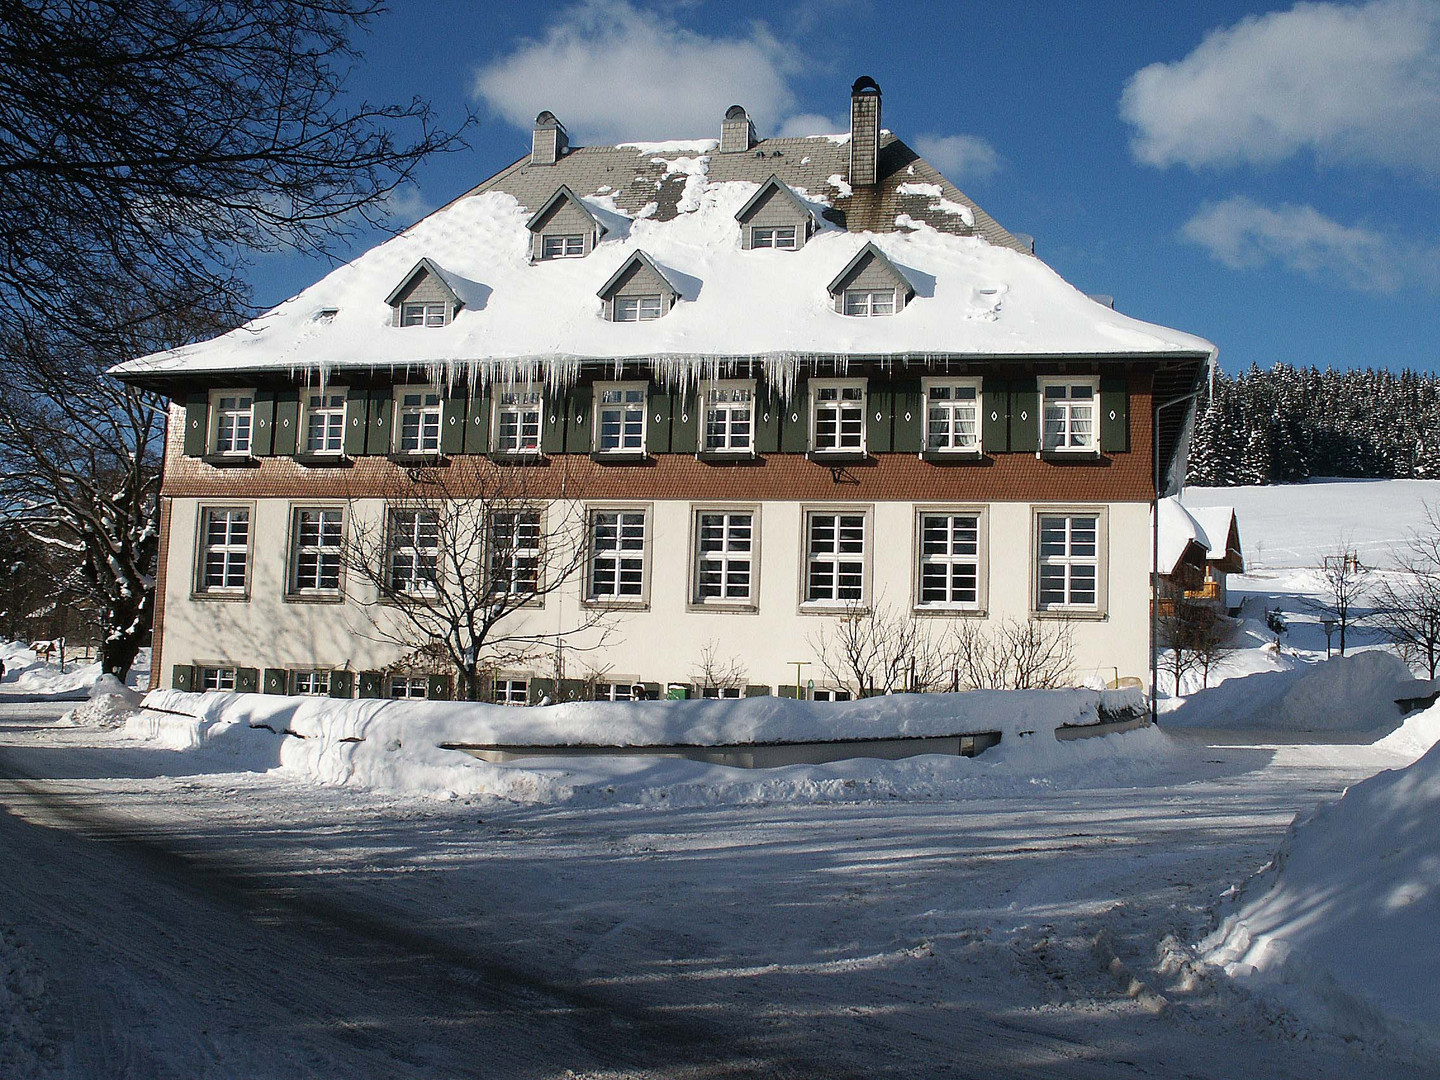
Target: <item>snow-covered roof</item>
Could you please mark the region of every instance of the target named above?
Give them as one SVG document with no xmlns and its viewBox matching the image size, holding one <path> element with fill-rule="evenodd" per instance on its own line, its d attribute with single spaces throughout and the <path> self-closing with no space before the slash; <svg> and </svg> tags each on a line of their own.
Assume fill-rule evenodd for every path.
<svg viewBox="0 0 1440 1080">
<path fill-rule="evenodd" d="M 812 356 L 1210 356 L 1214 347 L 1201 338 L 1124 316 L 1094 302 L 1068 284 L 898 139 L 886 135 L 881 152 L 881 183 L 855 194 L 844 181 L 848 147 L 831 137 L 763 140 L 751 152 L 720 154 L 711 142 L 576 148 L 548 167 L 527 158 L 237 330 L 211 340 L 126 362 L 116 373 L 139 379 L 207 373 L 422 366 L 445 370 L 478 369 L 482 378 L 518 362 L 573 368 L 574 359 L 655 358 L 674 369 L 739 356 L 792 366 Z M 742 250 L 736 213 L 773 173 L 821 214 L 817 234 L 799 250 Z M 825 286 L 870 243 L 914 285 L 917 297 L 895 316 L 850 318 L 835 311 Z M 642 248 L 689 300 L 655 321 L 607 323 L 597 293 L 617 267 Z M 532 262 L 527 221 L 564 183 L 609 229 L 589 257 Z M 466 305 L 445 327 L 395 327 L 385 299 L 422 257 L 438 267 Z M 969 220 L 951 212 L 946 203 L 966 207 Z"/>
<path fill-rule="evenodd" d="M 1158 570 L 1165 574 L 1173 573 L 1184 558 L 1191 545 L 1196 545 L 1200 556 L 1207 561 L 1220 562 L 1227 557 L 1229 537 L 1235 526 L 1235 510 L 1227 506 L 1189 507 L 1183 506 L 1176 495 L 1159 501 Z"/>
</svg>

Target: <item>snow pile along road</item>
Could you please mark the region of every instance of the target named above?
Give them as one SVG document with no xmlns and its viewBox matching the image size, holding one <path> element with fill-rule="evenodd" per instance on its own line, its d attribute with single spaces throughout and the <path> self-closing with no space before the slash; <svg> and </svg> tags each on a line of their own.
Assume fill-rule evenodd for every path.
<svg viewBox="0 0 1440 1080">
<path fill-rule="evenodd" d="M 177 749 L 224 755 L 233 767 L 255 770 L 282 769 L 320 782 L 439 796 L 488 795 L 537 804 L 582 801 L 703 805 L 751 802 L 949 797 L 1126 782 L 1127 777 L 1150 777 L 1176 754 L 1167 738 L 1152 729 L 1061 744 L 1053 735 L 1059 725 L 1096 723 L 1102 699 L 1111 710 L 1140 704 L 1132 694 L 1072 690 L 892 696 L 845 703 L 810 703 L 768 697 L 730 701 L 585 702 L 526 709 L 456 702 L 413 702 L 156 691 L 145 699 L 146 708 L 127 722 L 126 732 Z M 443 744 L 651 746 L 708 745 L 957 734 L 999 730 L 1003 743 L 976 759 L 929 755 L 897 761 L 861 760 L 750 771 L 663 757 L 530 758 L 504 766 L 483 762 Z"/>
<path fill-rule="evenodd" d="M 1341 799 L 1294 827 L 1273 865 L 1245 889 L 1241 904 L 1201 946 L 1202 954 L 1233 977 L 1307 1015 L 1322 1017 L 1327 1027 L 1348 1038 L 1374 1039 L 1398 1032 L 1440 1044 L 1440 934 L 1440 828 L 1440 746 L 1407 768 L 1383 772 L 1349 789 Z"/>
</svg>

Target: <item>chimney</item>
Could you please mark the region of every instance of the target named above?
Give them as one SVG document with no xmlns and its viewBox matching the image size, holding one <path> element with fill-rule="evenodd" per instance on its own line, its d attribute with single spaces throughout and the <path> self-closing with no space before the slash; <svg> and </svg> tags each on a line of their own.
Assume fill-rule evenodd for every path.
<svg viewBox="0 0 1440 1080">
<path fill-rule="evenodd" d="M 754 126 L 743 107 L 737 104 L 731 106 L 726 112 L 723 122 L 719 149 L 721 153 L 745 152 L 752 148 L 757 141 Z"/>
<path fill-rule="evenodd" d="M 543 111 L 536 117 L 533 135 L 531 165 L 552 165 L 568 151 L 568 135 L 563 125 L 550 111 Z"/>
<path fill-rule="evenodd" d="M 852 188 L 871 187 L 878 181 L 878 158 L 881 124 L 881 91 L 874 79 L 868 76 L 862 76 L 852 84 L 850 160 L 849 180 Z"/>
</svg>

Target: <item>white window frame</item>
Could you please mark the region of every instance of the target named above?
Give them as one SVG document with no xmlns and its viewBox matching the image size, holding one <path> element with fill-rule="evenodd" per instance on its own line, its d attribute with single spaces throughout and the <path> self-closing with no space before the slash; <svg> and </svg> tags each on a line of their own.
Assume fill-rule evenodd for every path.
<svg viewBox="0 0 1440 1080">
<path fill-rule="evenodd" d="M 399 306 L 399 326 L 403 328 L 422 327 L 439 327 L 447 325 L 451 319 L 451 304 L 445 301 L 404 301 Z"/>
<path fill-rule="evenodd" d="M 800 611 L 844 612 L 868 609 L 870 602 L 874 522 L 873 507 L 867 506 L 806 506 L 802 510 L 800 594 Z M 836 533 L 828 551 L 812 551 L 812 535 L 819 519 L 832 519 Z M 833 569 L 834 583 L 831 596 L 812 598 L 812 580 L 817 568 L 828 567 Z M 842 598 L 840 579 L 842 567 L 852 567 L 858 564 L 860 577 L 859 596 Z M 861 521 L 860 552 L 839 550 L 842 540 L 838 530 L 855 526 L 848 520 L 857 518 Z"/>
<path fill-rule="evenodd" d="M 756 452 L 756 383 L 752 380 L 718 380 L 705 383 L 701 390 L 701 416 L 700 449 L 702 453 L 742 456 L 754 456 Z M 723 436 L 718 445 L 711 445 L 711 415 L 724 417 Z M 712 401 L 712 394 L 737 392 L 748 393 L 748 399 L 741 401 L 728 400 Z M 744 446 L 737 437 L 738 424 L 734 417 L 740 413 L 748 413 L 748 419 L 744 424 Z"/>
<path fill-rule="evenodd" d="M 529 706 L 529 678 L 521 676 L 503 676 L 492 679 L 492 704 L 513 707 Z"/>
<path fill-rule="evenodd" d="M 255 418 L 254 411 L 255 391 L 251 389 L 224 389 L 212 391 L 210 395 L 211 422 L 210 427 L 210 452 L 218 456 L 245 458 L 252 456 L 255 436 Z M 226 428 L 228 419 L 232 426 L 228 435 L 229 447 L 221 446 L 227 438 Z M 228 400 L 234 400 L 235 404 L 226 408 L 222 403 Z M 243 440 L 240 434 L 243 426 Z"/>
<path fill-rule="evenodd" d="M 541 235 L 541 261 L 547 261 L 557 259 L 583 257 L 585 253 L 585 234 L 567 234 L 554 233 Z M 552 242 L 559 249 L 551 252 Z"/>
<path fill-rule="evenodd" d="M 306 669 L 293 669 L 290 673 L 290 691 L 293 695 L 304 696 L 329 696 L 331 685 L 331 670 L 308 668 Z"/>
<path fill-rule="evenodd" d="M 545 522 L 543 510 L 536 505 L 489 510 L 486 523 L 487 537 L 488 583 L 492 595 L 537 599 L 543 584 Z M 497 539 L 502 527 L 497 519 L 522 516 L 534 516 L 533 536 L 518 535 L 508 548 L 501 550 Z M 517 589 L 515 583 L 527 561 L 534 564 L 529 588 Z M 533 538 L 533 545 L 522 546 L 521 541 Z M 499 587 L 502 579 L 508 583 L 506 587 Z"/>
<path fill-rule="evenodd" d="M 627 701 L 638 700 L 634 692 L 636 686 L 641 685 L 639 680 L 624 680 L 609 676 L 605 680 L 595 683 L 592 699 L 596 701 Z"/>
<path fill-rule="evenodd" d="M 539 455 L 541 451 L 544 425 L 545 399 L 543 388 L 535 384 L 517 384 L 509 386 L 497 385 L 493 391 L 491 444 L 493 453 L 501 455 Z M 533 422 L 533 441 L 527 437 L 529 422 Z M 513 421 L 513 432 L 507 433 L 507 421 Z"/>
<path fill-rule="evenodd" d="M 914 524 L 913 569 L 913 608 L 918 613 L 983 615 L 988 602 L 988 515 L 984 507 L 976 506 L 929 505 L 916 507 Z M 975 573 L 975 596 L 973 600 L 953 600 L 953 576 L 948 570 L 957 565 L 973 565 Z M 925 570 L 927 566 L 946 567 L 946 599 L 926 601 L 925 596 Z M 975 549 L 974 554 L 955 550 L 954 518 L 975 518 Z M 946 518 L 946 551 L 933 553 L 926 552 L 926 519 Z"/>
<path fill-rule="evenodd" d="M 751 249 L 762 249 L 796 250 L 798 246 L 799 227 L 795 225 L 785 226 L 781 225 L 767 226 L 751 225 Z"/>
<path fill-rule="evenodd" d="M 649 599 L 653 517 L 650 505 L 624 504 L 606 505 L 592 504 L 586 507 L 586 538 L 587 552 L 584 594 L 586 603 L 606 607 L 647 607 Z M 618 546 L 626 538 L 617 531 L 613 547 L 607 545 L 604 549 L 597 547 L 597 529 L 602 519 L 617 515 L 616 530 L 632 530 L 629 538 L 633 541 L 637 515 L 640 527 L 640 548 Z M 626 573 L 632 576 L 639 573 L 639 588 L 621 594 L 618 590 Z M 603 569 L 608 583 L 616 587 L 614 592 L 600 591 L 602 565 L 615 562 L 613 569 Z"/>
<path fill-rule="evenodd" d="M 817 686 L 808 692 L 808 697 L 810 701 L 835 702 L 841 702 L 854 700 L 854 696 L 848 688 L 829 686 Z"/>
<path fill-rule="evenodd" d="M 612 301 L 612 322 L 640 322 L 657 320 L 665 314 L 662 293 L 648 294 L 616 295 Z"/>
<path fill-rule="evenodd" d="M 393 700 L 419 700 L 428 699 L 429 676 L 420 675 L 392 674 L 387 677 L 387 696 Z"/>
<path fill-rule="evenodd" d="M 244 599 L 248 597 L 253 559 L 255 512 L 254 504 L 216 504 L 199 506 L 197 513 L 197 535 L 195 572 L 192 594 L 198 597 Z M 210 537 L 210 523 L 212 516 L 217 514 L 244 514 L 246 518 L 246 535 L 243 543 L 235 542 L 233 525 L 226 525 L 225 539 L 212 545 Z M 228 580 L 232 561 L 239 558 L 241 580 L 239 585 L 207 583 L 209 558 L 212 551 L 221 554 L 223 567 L 222 578 Z"/>
<path fill-rule="evenodd" d="M 1040 445 L 1039 449 L 1045 453 L 1068 454 L 1093 454 L 1099 450 L 1100 399 L 1098 378 L 1084 377 L 1042 378 L 1038 384 Z M 1067 396 L 1054 402 L 1056 418 L 1062 422 L 1061 442 L 1051 446 L 1050 424 L 1052 404 L 1047 395 L 1047 389 L 1066 388 Z M 1071 443 L 1076 434 L 1078 403 L 1089 405 L 1089 434 L 1079 442 Z M 1070 392 L 1079 387 L 1087 387 L 1091 393 L 1089 399 L 1069 397 Z"/>
<path fill-rule="evenodd" d="M 736 700 L 745 698 L 746 684 L 721 686 L 713 685 L 701 685 L 700 690 L 700 698 L 704 700 Z"/>
<path fill-rule="evenodd" d="M 593 421 L 592 434 L 594 453 L 603 456 L 626 456 L 645 455 L 648 432 L 648 385 L 642 381 L 595 383 L 593 393 Z M 620 443 L 609 448 L 602 446 L 606 413 L 618 414 Z M 607 394 L 619 394 L 621 401 L 608 403 L 603 400 Z M 639 422 L 638 439 L 632 423 L 637 417 Z M 629 396 L 639 393 L 638 401 L 627 400 Z"/>
<path fill-rule="evenodd" d="M 842 306 L 842 313 L 849 317 L 884 317 L 896 314 L 899 308 L 897 289 L 858 289 L 846 288 L 843 295 Z"/>
<path fill-rule="evenodd" d="M 1108 602 L 1108 515 L 1104 507 L 1043 506 L 1034 508 L 1032 528 L 1032 605 L 1037 616 L 1104 617 Z M 1074 568 L 1093 566 L 1094 598 L 1091 602 L 1074 602 Z M 1064 546 L 1061 552 L 1045 552 L 1044 532 L 1046 518 L 1066 520 Z M 1077 553 L 1074 525 L 1075 519 L 1094 519 L 1094 554 Z M 1062 599 L 1046 601 L 1044 582 L 1046 568 L 1061 568 L 1063 575 Z"/>
<path fill-rule="evenodd" d="M 199 676 L 197 680 L 199 692 L 236 692 L 238 681 L 238 665 L 212 664 L 210 665 L 199 665 Z M 211 686 L 206 684 L 213 681 L 215 685 Z"/>
<path fill-rule="evenodd" d="M 923 420 L 923 447 L 925 453 L 974 455 L 981 453 L 983 428 L 983 396 L 981 380 L 974 378 L 947 378 L 933 377 L 922 380 L 924 397 Z M 956 388 L 973 392 L 973 439 L 957 438 L 957 420 L 963 412 L 965 399 L 952 396 Z M 931 440 L 932 410 L 935 406 L 946 415 L 946 442 L 936 447 Z M 949 399 L 937 399 L 932 406 L 932 391 L 947 389 L 952 395 Z"/>
<path fill-rule="evenodd" d="M 344 591 L 343 547 L 345 534 L 345 513 L 343 505 L 297 505 L 290 508 L 290 537 L 286 595 L 292 599 L 341 597 Z M 313 542 L 306 543 L 301 520 L 303 515 L 321 515 L 319 531 Z M 316 559 L 313 585 L 301 583 L 301 559 L 311 553 Z M 328 587 L 319 584 L 324 578 L 324 567 L 327 562 L 333 562 L 335 585 Z M 326 520 L 332 516 L 338 517 L 338 526 L 331 537 L 327 537 Z"/>
<path fill-rule="evenodd" d="M 348 402 L 348 394 L 346 388 L 330 386 L 323 393 L 317 389 L 307 389 L 302 392 L 301 429 L 303 436 L 302 453 L 319 456 L 340 456 L 344 454 L 344 449 Z M 322 419 L 322 436 L 319 447 L 313 443 L 313 422 L 317 416 Z M 313 402 L 316 397 L 324 402 L 317 407 Z M 334 401 L 337 397 L 339 401 L 338 407 Z"/>
<path fill-rule="evenodd" d="M 841 456 L 865 455 L 867 451 L 867 433 L 866 414 L 868 406 L 868 387 L 866 378 L 853 379 L 810 379 L 809 384 L 809 445 L 812 453 L 818 456 L 832 455 Z M 835 414 L 834 445 L 820 446 L 821 407 Z M 845 424 L 853 419 L 859 419 L 858 445 L 844 445 Z M 859 388 L 859 401 L 847 401 L 844 396 L 846 392 Z M 840 396 L 833 402 L 820 400 L 833 390 Z M 843 414 L 853 410 L 855 418 L 847 418 Z"/>
<path fill-rule="evenodd" d="M 429 455 L 439 454 L 443 428 L 444 394 L 440 387 L 433 385 L 415 385 L 401 384 L 394 387 L 394 440 L 395 452 L 400 454 Z M 406 447 L 405 419 L 409 416 L 417 417 L 416 446 Z M 407 403 L 406 397 L 417 396 L 421 401 L 417 404 Z M 427 420 L 433 417 L 433 432 L 427 430 Z"/>
<path fill-rule="evenodd" d="M 442 571 L 440 564 L 440 544 L 438 510 L 400 505 L 386 508 L 386 562 L 385 569 L 388 594 L 398 593 L 422 599 L 434 597 L 438 592 L 432 578 L 427 578 L 420 571 L 425 553 L 433 551 L 433 575 L 438 576 Z M 435 517 L 435 545 L 433 549 L 420 546 L 421 517 L 426 515 Z M 403 579 L 408 585 L 396 584 L 402 580 L 396 576 L 396 556 L 401 556 L 411 561 Z M 402 540 L 400 519 L 414 514 L 414 523 L 406 528 Z"/>
<path fill-rule="evenodd" d="M 753 610 L 758 607 L 760 567 L 760 507 L 752 504 L 738 505 L 707 505 L 694 506 L 691 517 L 690 606 L 699 610 Z M 704 566 L 707 561 L 719 564 L 722 583 L 728 576 L 732 565 L 747 564 L 748 588 L 744 597 L 717 596 L 709 597 L 702 595 Z M 727 546 L 708 554 L 702 551 L 703 533 L 703 519 L 717 516 L 724 518 L 722 529 Z M 731 550 L 728 546 L 732 531 L 731 518 L 749 517 L 748 550 Z"/>
</svg>

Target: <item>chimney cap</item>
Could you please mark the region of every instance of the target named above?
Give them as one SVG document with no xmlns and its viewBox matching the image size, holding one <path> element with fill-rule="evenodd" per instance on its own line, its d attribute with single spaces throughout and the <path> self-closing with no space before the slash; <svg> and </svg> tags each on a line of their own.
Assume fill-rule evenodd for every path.
<svg viewBox="0 0 1440 1080">
<path fill-rule="evenodd" d="M 852 85 L 852 97 L 866 93 L 872 93 L 879 95 L 881 91 L 878 83 L 871 76 L 865 75 L 861 75 Z"/>
<path fill-rule="evenodd" d="M 564 126 L 552 112 L 548 110 L 544 110 L 539 113 L 535 120 L 535 127 L 542 128 L 555 127 L 564 130 Z"/>
<path fill-rule="evenodd" d="M 748 119 L 748 115 L 744 107 L 738 104 L 734 104 L 727 109 L 725 115 L 725 120 L 735 120 Z"/>
</svg>

